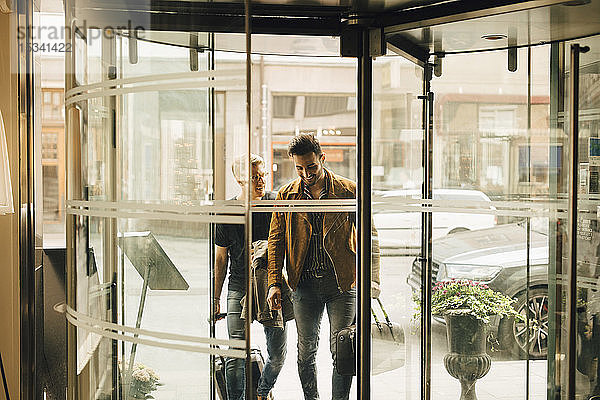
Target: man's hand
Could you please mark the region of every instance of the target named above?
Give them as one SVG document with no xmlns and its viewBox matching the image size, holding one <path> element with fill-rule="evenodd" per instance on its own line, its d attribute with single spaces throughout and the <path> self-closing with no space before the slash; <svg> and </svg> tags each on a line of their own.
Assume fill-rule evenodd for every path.
<svg viewBox="0 0 600 400">
<path fill-rule="evenodd" d="M 267 298 L 267 302 L 271 310 L 280 310 L 282 306 L 281 303 L 281 290 L 280 288 L 276 286 L 272 286 L 269 290 Z"/>
<path fill-rule="evenodd" d="M 216 298 L 216 296 L 213 300 L 214 304 L 215 316 L 215 322 L 226 317 L 222 314 L 220 314 L 220 298 Z"/>
</svg>

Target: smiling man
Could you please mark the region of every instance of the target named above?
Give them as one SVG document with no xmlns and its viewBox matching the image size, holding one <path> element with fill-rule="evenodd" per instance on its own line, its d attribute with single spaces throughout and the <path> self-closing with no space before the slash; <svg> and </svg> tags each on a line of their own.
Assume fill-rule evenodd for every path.
<svg viewBox="0 0 600 400">
<path fill-rule="evenodd" d="M 283 280 L 282 272 L 285 258 L 288 282 L 293 291 L 293 301 L 298 337 L 298 372 L 306 400 L 319 400 L 317 383 L 316 358 L 321 320 L 326 308 L 330 326 L 330 350 L 335 363 L 335 334 L 344 327 L 351 325 L 355 317 L 356 289 L 356 232 L 354 212 L 275 212 L 272 217 L 268 242 L 268 279 L 269 287 L 268 302 L 272 309 L 279 309 L 281 305 L 281 284 Z M 350 180 L 337 175 L 324 167 L 325 156 L 317 139 L 308 134 L 301 134 L 291 139 L 287 151 L 294 163 L 298 178 L 280 189 L 277 196 L 278 200 L 348 199 L 355 198 L 356 184 Z M 334 366 L 332 380 L 332 400 L 348 400 L 353 377 L 339 375 Z M 379 260 L 378 241 L 374 240 L 372 267 L 372 296 L 377 297 L 379 293 Z M 373 227 L 372 231 L 375 239 L 377 234 Z"/>
</svg>

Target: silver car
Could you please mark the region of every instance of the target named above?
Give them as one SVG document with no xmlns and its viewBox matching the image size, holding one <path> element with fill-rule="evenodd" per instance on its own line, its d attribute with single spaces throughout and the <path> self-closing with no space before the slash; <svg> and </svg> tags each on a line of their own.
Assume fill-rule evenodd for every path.
<svg viewBox="0 0 600 400">
<path fill-rule="evenodd" d="M 398 253 L 415 254 L 420 246 L 421 240 L 421 212 L 401 211 L 395 210 L 388 205 L 394 203 L 407 205 L 407 200 L 417 200 L 421 198 L 421 191 L 416 189 L 401 189 L 403 190 L 375 191 L 373 199 L 375 203 L 373 214 L 373 221 L 378 231 L 380 248 L 385 256 Z M 495 226 L 497 218 L 491 213 L 460 213 L 438 212 L 433 215 L 432 225 L 433 231 L 433 240 L 451 233 L 488 228 Z M 488 196 L 481 191 L 465 189 L 433 189 L 433 199 L 453 205 L 468 202 L 478 203 L 480 208 L 489 211 L 494 209 Z M 378 200 L 383 203 L 377 205 Z"/>
<path fill-rule="evenodd" d="M 545 358 L 547 354 L 548 338 L 548 219 L 532 219 L 530 241 L 530 279 L 529 304 L 526 308 L 526 289 L 527 275 L 526 260 L 527 239 L 525 222 L 501 225 L 492 228 L 475 231 L 454 233 L 433 241 L 433 273 L 434 283 L 450 279 L 467 279 L 486 283 L 491 288 L 516 299 L 515 307 L 525 317 L 528 308 L 531 328 L 528 341 L 526 323 L 497 318 L 492 321 L 491 333 L 499 340 L 501 347 L 510 350 L 521 357 L 529 350 L 530 358 Z M 413 291 L 420 291 L 421 283 L 421 263 L 417 256 L 412 265 L 412 269 L 407 280 Z"/>
</svg>

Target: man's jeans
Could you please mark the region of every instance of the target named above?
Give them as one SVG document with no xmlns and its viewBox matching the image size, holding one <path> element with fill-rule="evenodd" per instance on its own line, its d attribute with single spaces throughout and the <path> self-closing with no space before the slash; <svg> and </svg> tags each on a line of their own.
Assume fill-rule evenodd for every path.
<svg viewBox="0 0 600 400">
<path fill-rule="evenodd" d="M 273 387 L 280 372 L 283 366 L 287 351 L 286 342 L 287 332 L 284 324 L 284 328 L 269 327 L 265 326 L 264 328 L 267 346 L 268 356 L 258 383 L 257 394 L 265 398 Z M 237 358 L 227 358 L 225 364 L 225 371 L 227 395 L 229 400 L 245 400 L 245 360 Z M 227 298 L 227 323 L 229 338 L 234 339 L 245 340 L 245 319 L 241 318 L 242 307 L 240 302 L 244 295 L 244 291 L 229 290 Z"/>
<path fill-rule="evenodd" d="M 355 314 L 355 300 L 356 292 L 355 288 L 343 293 L 338 289 L 335 273 L 331 272 L 322 277 L 308 279 L 300 283 L 298 287 L 293 293 L 294 312 L 298 334 L 298 371 L 304 394 L 305 400 L 314 400 L 319 399 L 317 383 L 316 356 L 317 352 L 321 319 L 326 306 L 330 327 L 330 351 L 335 361 L 335 334 L 340 330 L 352 324 Z M 332 377 L 332 400 L 348 400 L 353 376 L 343 376 L 338 374 L 334 365 Z"/>
</svg>

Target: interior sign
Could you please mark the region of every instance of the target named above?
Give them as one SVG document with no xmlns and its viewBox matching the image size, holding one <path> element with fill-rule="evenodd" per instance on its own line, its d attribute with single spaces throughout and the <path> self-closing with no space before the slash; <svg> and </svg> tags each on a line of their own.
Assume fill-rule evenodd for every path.
<svg viewBox="0 0 600 400">
<path fill-rule="evenodd" d="M 581 217 L 578 219 L 577 230 L 577 235 L 578 239 L 589 241 L 591 241 L 592 237 L 592 235 L 591 220 L 582 218 Z"/>
<path fill-rule="evenodd" d="M 590 137 L 589 140 L 588 152 L 589 160 L 589 165 L 592 166 L 600 166 L 600 138 L 596 137 Z"/>
</svg>

